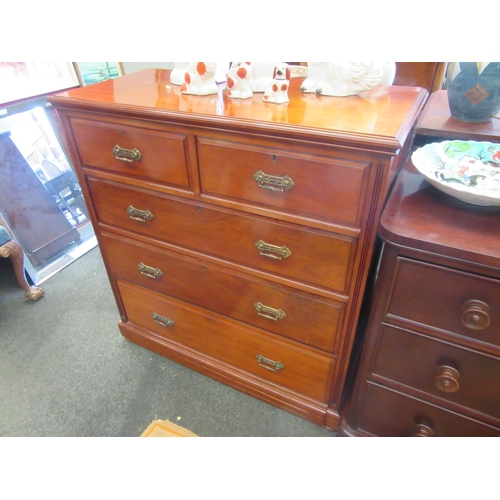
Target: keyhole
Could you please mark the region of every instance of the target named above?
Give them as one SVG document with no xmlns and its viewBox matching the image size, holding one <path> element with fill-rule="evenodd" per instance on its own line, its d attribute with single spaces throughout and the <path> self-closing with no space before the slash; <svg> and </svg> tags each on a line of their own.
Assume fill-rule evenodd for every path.
<svg viewBox="0 0 500 500">
<path fill-rule="evenodd" d="M 277 155 L 272 155 L 272 161 L 275 162 L 276 162 L 277 157 L 275 156 Z"/>
<path fill-rule="evenodd" d="M 125 133 L 123 129 L 121 132 L 122 137 L 123 136 L 125 136 Z"/>
</svg>

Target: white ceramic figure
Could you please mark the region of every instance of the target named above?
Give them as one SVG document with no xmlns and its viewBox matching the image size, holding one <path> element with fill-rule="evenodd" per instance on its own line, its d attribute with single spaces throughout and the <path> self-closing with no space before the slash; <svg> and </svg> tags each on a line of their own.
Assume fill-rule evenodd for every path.
<svg viewBox="0 0 500 500">
<path fill-rule="evenodd" d="M 396 74 L 396 63 L 394 62 L 386 62 L 384 63 L 383 74 L 382 79 L 379 85 L 388 86 L 392 85 L 394 81 Z"/>
<path fill-rule="evenodd" d="M 301 91 L 305 93 L 315 93 L 319 83 L 322 77 L 323 72 L 325 71 L 325 67 L 327 63 L 323 62 L 307 62 L 308 70 L 308 77 L 302 83 L 301 87 Z"/>
<path fill-rule="evenodd" d="M 190 62 L 184 77 L 184 81 L 181 86 L 181 94 L 188 94 L 201 95 L 218 94 L 218 89 L 215 78 L 215 74 L 217 67 L 217 62 Z"/>
<path fill-rule="evenodd" d="M 170 82 L 175 85 L 183 85 L 184 81 L 185 74 L 189 65 L 189 62 L 175 62 L 175 65 L 171 72 L 170 77 Z"/>
<path fill-rule="evenodd" d="M 262 92 L 266 91 L 264 90 L 271 85 L 273 78 L 276 62 L 252 62 L 252 75 L 251 88 L 254 93 Z"/>
<path fill-rule="evenodd" d="M 303 83 L 301 87 L 301 91 L 307 93 L 317 93 L 322 95 L 335 96 L 346 96 L 359 94 L 361 92 L 370 90 L 380 85 L 391 85 L 394 80 L 396 69 L 395 62 L 308 62 L 308 77 Z"/>
<path fill-rule="evenodd" d="M 221 84 L 225 82 L 226 82 L 228 73 L 229 72 L 230 64 L 229 62 L 219 62 L 218 61 L 216 70 L 215 77 L 217 84 Z"/>
<path fill-rule="evenodd" d="M 289 102 L 288 91 L 291 74 L 289 65 L 286 63 L 277 63 L 275 66 L 273 79 L 270 85 L 264 90 L 263 101 L 280 104 Z"/>
<path fill-rule="evenodd" d="M 244 99 L 252 97 L 253 93 L 251 88 L 252 66 L 250 62 L 232 62 L 227 78 L 227 96 L 230 98 L 237 98 Z"/>
</svg>

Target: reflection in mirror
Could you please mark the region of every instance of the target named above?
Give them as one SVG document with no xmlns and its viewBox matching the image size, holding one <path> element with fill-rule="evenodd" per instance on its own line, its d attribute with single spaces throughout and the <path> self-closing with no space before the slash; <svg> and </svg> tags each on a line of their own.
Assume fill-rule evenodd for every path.
<svg viewBox="0 0 500 500">
<path fill-rule="evenodd" d="M 26 273 L 33 284 L 38 285 L 97 245 L 79 184 L 68 160 L 63 152 L 45 112 L 43 100 L 27 103 L 0 110 L 0 215 L 11 230 L 24 252 Z"/>
</svg>

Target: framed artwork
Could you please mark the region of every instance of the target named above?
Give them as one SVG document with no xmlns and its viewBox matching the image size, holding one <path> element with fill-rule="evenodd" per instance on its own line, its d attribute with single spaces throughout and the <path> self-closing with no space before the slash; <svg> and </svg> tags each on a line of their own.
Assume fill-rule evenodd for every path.
<svg viewBox="0 0 500 500">
<path fill-rule="evenodd" d="M 85 86 L 121 76 L 124 74 L 122 64 L 118 62 L 79 62 L 74 64 L 76 73 L 81 86 Z"/>
<path fill-rule="evenodd" d="M 72 62 L 0 62 L 0 106 L 25 99 L 37 97 L 53 92 L 79 86 L 80 82 Z"/>
</svg>

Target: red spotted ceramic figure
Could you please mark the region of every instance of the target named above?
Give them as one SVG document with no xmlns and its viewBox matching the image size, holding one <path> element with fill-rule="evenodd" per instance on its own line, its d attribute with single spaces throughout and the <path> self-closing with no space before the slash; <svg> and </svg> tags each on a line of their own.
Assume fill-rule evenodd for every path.
<svg viewBox="0 0 500 500">
<path fill-rule="evenodd" d="M 248 62 L 232 62 L 227 79 L 227 96 L 230 98 L 239 98 L 244 99 L 252 97 L 253 93 L 251 88 L 252 80 L 252 63 Z"/>
<path fill-rule="evenodd" d="M 190 62 L 184 76 L 184 82 L 181 86 L 181 93 L 186 94 L 203 95 L 216 94 L 218 93 L 218 89 L 215 77 L 217 66 L 217 62 Z"/>
<path fill-rule="evenodd" d="M 289 102 L 288 91 L 291 72 L 289 65 L 286 63 L 277 63 L 275 67 L 273 79 L 270 86 L 264 91 L 263 101 L 280 104 Z"/>
</svg>

